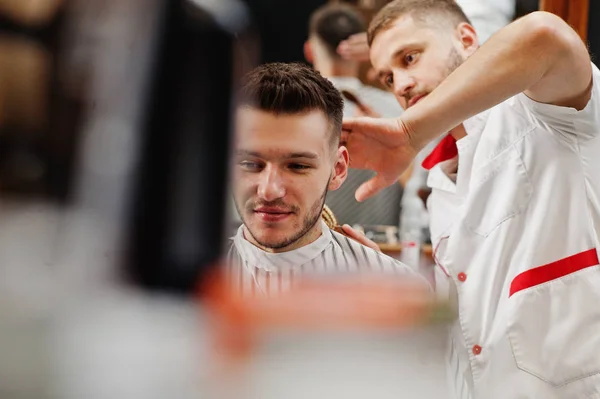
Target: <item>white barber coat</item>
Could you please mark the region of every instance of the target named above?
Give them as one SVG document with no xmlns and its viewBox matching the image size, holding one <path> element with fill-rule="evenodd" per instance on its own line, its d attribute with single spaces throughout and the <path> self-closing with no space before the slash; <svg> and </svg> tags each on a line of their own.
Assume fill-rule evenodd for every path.
<svg viewBox="0 0 600 399">
<path fill-rule="evenodd" d="M 600 268 L 598 258 L 600 230 L 600 72 L 595 66 L 592 98 L 583 111 L 537 103 L 520 94 L 465 122 L 467 136 L 456 143 L 460 159 L 456 184 L 444 177 L 439 164 L 432 170 L 428 182 L 434 189 L 429 201 L 435 258 L 450 287 L 457 299 L 459 318 L 451 338 L 448 373 L 456 398 L 507 399 L 600 398 Z M 444 290 L 443 278 L 438 280 L 438 289 Z"/>
</svg>

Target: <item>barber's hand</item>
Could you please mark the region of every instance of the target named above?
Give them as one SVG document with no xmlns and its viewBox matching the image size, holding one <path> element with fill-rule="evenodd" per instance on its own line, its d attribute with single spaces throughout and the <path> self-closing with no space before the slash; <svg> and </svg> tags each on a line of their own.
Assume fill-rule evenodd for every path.
<svg viewBox="0 0 600 399">
<path fill-rule="evenodd" d="M 345 224 L 341 227 L 345 235 L 361 244 L 370 248 L 376 251 L 381 252 L 379 246 L 373 241 L 366 237 L 367 236 L 351 227 L 350 225 Z"/>
<path fill-rule="evenodd" d="M 401 119 L 375 118 L 363 118 L 344 119 L 341 142 L 347 147 L 350 155 L 350 167 L 354 168 L 371 170 L 377 173 L 374 177 L 360 186 L 357 190 L 355 196 L 358 201 L 362 201 L 376 194 L 387 187 L 397 183 L 399 177 L 409 166 L 419 151 L 411 143 L 409 132 Z"/>
<path fill-rule="evenodd" d="M 356 34 L 352 35 L 345 40 L 340 43 L 337 49 L 338 54 L 343 58 L 347 60 L 362 61 L 369 61 L 369 47 L 366 32 Z"/>
</svg>

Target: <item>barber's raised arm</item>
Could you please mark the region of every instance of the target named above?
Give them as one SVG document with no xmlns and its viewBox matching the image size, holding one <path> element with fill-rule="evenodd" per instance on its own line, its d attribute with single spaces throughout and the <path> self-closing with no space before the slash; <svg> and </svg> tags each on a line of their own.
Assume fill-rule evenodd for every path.
<svg viewBox="0 0 600 399">
<path fill-rule="evenodd" d="M 551 104 L 582 109 L 589 99 L 591 91 L 592 68 L 586 47 L 574 30 L 558 17 L 550 13 L 535 12 L 518 20 L 501 30 L 451 74 L 428 96 L 404 114 L 402 119 L 415 146 L 421 148 L 435 137 L 454 128 L 467 119 L 519 93 L 523 92 L 535 101 Z"/>
<path fill-rule="evenodd" d="M 544 48 L 552 48 L 546 55 L 549 59 L 545 60 L 546 71 L 538 82 L 529 87 L 525 92 L 527 96 L 538 102 L 573 108 L 579 110 L 584 109 L 590 98 L 592 86 L 592 69 L 590 57 L 587 48 L 576 32 L 572 29 L 561 19 L 551 14 L 545 13 L 539 13 L 544 16 L 536 16 L 542 20 L 540 28 Z"/>
<path fill-rule="evenodd" d="M 535 12 L 516 21 L 501 30 L 492 37 L 427 96 L 404 112 L 400 118 L 374 121 L 364 118 L 345 121 L 344 128 L 349 134 L 346 139 L 353 167 L 371 169 L 379 173 L 376 177 L 359 188 L 356 195 L 358 200 L 364 200 L 396 181 L 397 176 L 410 164 L 411 158 L 435 138 L 453 129 L 469 118 L 492 107 L 513 96 L 523 92 L 532 99 L 539 102 L 580 109 L 584 108 L 591 96 L 592 68 L 587 48 L 573 29 L 557 16 L 543 12 Z"/>
</svg>

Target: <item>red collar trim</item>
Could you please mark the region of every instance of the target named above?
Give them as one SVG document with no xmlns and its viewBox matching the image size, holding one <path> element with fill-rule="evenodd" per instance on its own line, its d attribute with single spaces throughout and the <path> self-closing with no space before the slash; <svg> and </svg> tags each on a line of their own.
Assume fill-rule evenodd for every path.
<svg viewBox="0 0 600 399">
<path fill-rule="evenodd" d="M 458 150 L 456 144 L 456 140 L 451 134 L 447 134 L 438 144 L 434 149 L 425 159 L 422 163 L 422 167 L 427 170 L 431 169 L 439 163 L 452 159 L 458 155 Z"/>
</svg>

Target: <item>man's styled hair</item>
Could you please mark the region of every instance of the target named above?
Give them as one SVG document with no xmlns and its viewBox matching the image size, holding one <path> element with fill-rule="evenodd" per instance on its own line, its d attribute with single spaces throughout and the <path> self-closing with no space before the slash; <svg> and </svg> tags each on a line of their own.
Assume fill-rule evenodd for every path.
<svg viewBox="0 0 600 399">
<path fill-rule="evenodd" d="M 331 144 L 337 146 L 340 138 L 343 115 L 343 100 L 339 92 L 332 83 L 312 68 L 300 63 L 270 63 L 259 66 L 244 76 L 240 99 L 241 104 L 266 112 L 285 115 L 296 114 L 301 114 L 317 110 L 322 111 L 329 121 L 331 126 L 330 133 Z"/>
<path fill-rule="evenodd" d="M 332 56 L 339 57 L 336 50 L 341 41 L 345 40 L 352 35 L 366 31 L 366 23 L 364 19 L 357 9 L 350 5 L 346 4 L 339 4 L 331 3 L 323 6 L 314 11 L 310 18 L 309 29 L 309 35 L 314 35 L 320 39 Z"/>
<path fill-rule="evenodd" d="M 458 4 L 453 0 L 394 0 L 381 9 L 372 20 L 369 26 L 368 33 L 368 42 L 370 47 L 374 39 L 378 34 L 390 28 L 398 18 L 405 15 L 409 15 L 418 23 L 431 25 L 432 23 L 438 25 L 449 24 L 454 27 L 463 22 L 471 24 L 469 19 Z"/>
</svg>

